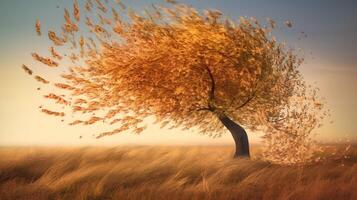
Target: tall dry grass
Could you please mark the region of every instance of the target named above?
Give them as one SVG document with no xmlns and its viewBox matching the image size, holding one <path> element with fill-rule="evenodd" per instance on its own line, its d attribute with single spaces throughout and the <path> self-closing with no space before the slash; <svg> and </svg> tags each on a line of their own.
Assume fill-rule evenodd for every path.
<svg viewBox="0 0 357 200">
<path fill-rule="evenodd" d="M 0 147 L 0 199 L 24 199 L 28 200 L 35 199 L 153 199 L 225 199 L 325 199 L 352 199 L 357 196 L 357 148 L 353 147 L 345 159 L 340 151 L 332 155 L 336 146 L 329 147 L 323 154 L 330 155 L 325 161 L 304 166 L 281 166 L 270 164 L 259 159 L 259 148 L 253 146 L 253 160 L 232 160 L 233 149 L 229 147 L 153 147 L 136 146 L 134 147 L 117 147 L 113 148 L 103 147 L 70 148 L 22 147 Z"/>
</svg>

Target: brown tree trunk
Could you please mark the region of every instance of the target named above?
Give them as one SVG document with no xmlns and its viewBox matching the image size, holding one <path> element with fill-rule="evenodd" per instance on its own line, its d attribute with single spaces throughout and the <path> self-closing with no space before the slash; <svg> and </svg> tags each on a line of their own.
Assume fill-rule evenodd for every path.
<svg viewBox="0 0 357 200">
<path fill-rule="evenodd" d="M 231 133 L 235 142 L 236 151 L 234 155 L 234 158 L 242 157 L 246 157 L 249 158 L 250 156 L 249 147 L 249 143 L 247 134 L 245 130 L 238 124 L 233 121 L 228 117 L 225 115 L 223 115 L 219 117 L 220 120 L 224 125 Z"/>
</svg>

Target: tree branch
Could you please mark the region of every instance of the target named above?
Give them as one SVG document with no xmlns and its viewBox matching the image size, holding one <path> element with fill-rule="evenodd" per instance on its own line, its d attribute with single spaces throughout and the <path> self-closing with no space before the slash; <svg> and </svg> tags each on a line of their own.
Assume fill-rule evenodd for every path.
<svg viewBox="0 0 357 200">
<path fill-rule="evenodd" d="M 209 102 L 210 102 L 214 99 L 215 85 L 215 81 L 213 75 L 211 71 L 207 65 L 204 65 L 206 70 L 207 71 L 211 81 L 211 87 L 209 95 Z"/>
<path fill-rule="evenodd" d="M 237 107 L 237 109 L 239 109 L 245 106 L 246 105 L 255 97 L 256 91 L 253 92 L 253 93 L 244 103 Z"/>
<path fill-rule="evenodd" d="M 195 111 L 208 111 L 212 112 L 214 111 L 210 108 L 200 108 Z"/>
</svg>

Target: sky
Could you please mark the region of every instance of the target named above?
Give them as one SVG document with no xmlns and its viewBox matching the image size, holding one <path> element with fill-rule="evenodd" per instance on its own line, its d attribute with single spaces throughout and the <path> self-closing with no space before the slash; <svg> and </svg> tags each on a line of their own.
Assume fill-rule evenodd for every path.
<svg viewBox="0 0 357 200">
<path fill-rule="evenodd" d="M 126 133 L 100 139 L 91 138 L 92 133 L 97 133 L 104 127 L 98 126 L 74 127 L 63 124 L 58 119 L 50 117 L 39 112 L 37 107 L 45 102 L 36 89 L 40 85 L 22 71 L 21 65 L 33 63 L 30 52 L 46 52 L 49 42 L 38 37 L 34 30 L 34 22 L 39 18 L 45 28 L 58 27 L 63 19 L 63 7 L 71 7 L 71 0 L 0 0 L 0 6 L 0 145 L 109 145 L 132 144 L 170 144 L 207 145 L 234 144 L 229 132 L 220 138 L 216 139 L 190 131 L 160 129 L 155 125 L 150 126 L 139 136 Z M 304 49 L 304 55 L 306 62 L 300 67 L 305 78 L 309 83 L 313 83 L 321 89 L 321 95 L 325 97 L 328 106 L 331 110 L 331 118 L 327 120 L 324 126 L 316 130 L 318 140 L 326 142 L 357 140 L 357 28 L 357 1 L 351 0 L 334 1 L 330 0 L 303 0 L 297 1 L 275 0 L 186 0 L 181 2 L 189 4 L 199 9 L 211 8 L 221 10 L 225 15 L 235 19 L 240 16 L 253 16 L 260 20 L 270 17 L 278 23 L 278 39 L 286 41 L 290 47 Z M 144 1 L 136 0 L 123 2 L 138 10 L 153 3 L 163 2 L 150 0 Z M 249 137 L 253 144 L 260 142 L 259 133 L 248 132 Z M 283 24 L 284 20 L 291 20 L 294 26 L 290 29 L 284 28 Z M 308 37 L 298 41 L 302 31 L 306 33 Z M 46 73 L 41 67 L 36 67 L 39 72 Z"/>
</svg>

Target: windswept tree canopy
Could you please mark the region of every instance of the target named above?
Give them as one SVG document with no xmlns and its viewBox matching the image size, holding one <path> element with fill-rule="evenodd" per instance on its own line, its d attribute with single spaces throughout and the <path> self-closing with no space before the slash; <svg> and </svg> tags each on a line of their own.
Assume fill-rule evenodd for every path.
<svg viewBox="0 0 357 200">
<path fill-rule="evenodd" d="M 309 134 L 320 122 L 324 114 L 315 89 L 307 86 L 298 68 L 302 61 L 293 52 L 274 39 L 272 32 L 276 24 L 270 19 L 266 28 L 253 18 L 241 18 L 237 20 L 231 20 L 223 16 L 218 10 L 207 10 L 202 12 L 184 4 L 154 5 L 144 10 L 145 14 L 139 15 L 119 1 L 117 5 L 106 4 L 97 0 L 87 2 L 82 10 L 74 0 L 73 15 L 66 8 L 64 16 L 65 20 L 60 34 L 49 29 L 48 36 L 53 44 L 49 52 L 52 56 L 47 58 L 35 53 L 31 54 L 35 60 L 54 68 L 62 68 L 67 71 L 61 75 L 63 82 L 59 83 L 48 81 L 40 76 L 34 76 L 37 80 L 45 84 L 50 83 L 63 90 L 63 94 L 52 93 L 44 96 L 66 106 L 62 111 L 53 111 L 42 107 L 43 112 L 52 115 L 63 116 L 72 113 L 75 119 L 69 123 L 88 125 L 103 121 L 112 125 L 113 131 L 100 133 L 98 137 L 114 134 L 129 130 L 139 133 L 145 129 L 144 118 L 154 117 L 156 122 L 164 126 L 168 124 L 173 128 L 197 128 L 201 133 L 219 137 L 225 130 L 217 116 L 225 115 L 241 125 L 251 130 L 263 130 L 272 160 L 287 157 L 286 162 L 291 162 L 292 157 L 287 158 L 289 153 L 297 158 L 306 154 L 302 149 L 309 147 Z M 40 21 L 36 21 L 36 31 L 40 36 L 42 32 Z M 24 65 L 25 71 L 32 75 L 32 70 Z M 86 27 L 79 21 L 84 20 Z M 71 60 L 71 65 L 66 60 Z"/>
</svg>

